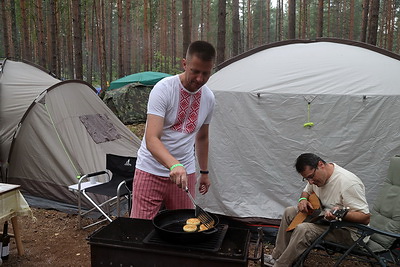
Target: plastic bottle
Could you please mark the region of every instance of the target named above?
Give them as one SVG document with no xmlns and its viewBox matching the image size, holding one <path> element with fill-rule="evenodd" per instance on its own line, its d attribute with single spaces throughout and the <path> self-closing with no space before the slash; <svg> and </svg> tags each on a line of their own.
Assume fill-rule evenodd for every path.
<svg viewBox="0 0 400 267">
<path fill-rule="evenodd" d="M 3 261 L 8 259 L 9 257 L 9 253 L 10 237 L 8 233 L 8 222 L 7 220 L 4 224 L 4 228 L 2 238 L 2 245 L 1 254 L 1 258 Z"/>
</svg>

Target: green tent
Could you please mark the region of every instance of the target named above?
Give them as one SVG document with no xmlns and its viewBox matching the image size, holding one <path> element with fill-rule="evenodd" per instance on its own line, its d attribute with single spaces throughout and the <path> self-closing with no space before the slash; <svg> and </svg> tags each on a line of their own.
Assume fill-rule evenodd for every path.
<svg viewBox="0 0 400 267">
<path fill-rule="evenodd" d="M 145 122 L 147 115 L 147 103 L 150 92 L 154 85 L 160 80 L 171 75 L 169 74 L 157 72 L 144 72 L 133 74 L 112 82 L 104 94 L 103 101 L 124 124 L 133 124 Z"/>
<path fill-rule="evenodd" d="M 129 75 L 119 79 L 112 82 L 107 90 L 110 90 L 119 88 L 132 83 L 139 83 L 146 86 L 154 86 L 159 80 L 172 75 L 168 74 L 159 72 L 146 71 L 148 72 L 142 72 Z"/>
</svg>

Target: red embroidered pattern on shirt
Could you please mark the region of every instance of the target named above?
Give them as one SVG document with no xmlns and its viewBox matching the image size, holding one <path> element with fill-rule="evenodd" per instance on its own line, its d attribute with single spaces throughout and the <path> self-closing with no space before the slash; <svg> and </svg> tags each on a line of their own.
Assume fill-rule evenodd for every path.
<svg viewBox="0 0 400 267">
<path fill-rule="evenodd" d="M 200 107 L 201 91 L 200 89 L 196 94 L 193 95 L 189 93 L 181 88 L 180 90 L 179 105 L 178 110 L 177 117 L 174 124 L 171 128 L 176 131 L 186 133 L 192 133 L 196 129 L 199 112 Z"/>
</svg>

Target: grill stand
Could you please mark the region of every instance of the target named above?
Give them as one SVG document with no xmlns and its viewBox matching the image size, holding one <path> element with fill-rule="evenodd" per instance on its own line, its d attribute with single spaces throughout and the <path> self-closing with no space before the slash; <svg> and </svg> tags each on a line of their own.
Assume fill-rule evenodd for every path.
<svg viewBox="0 0 400 267">
<path fill-rule="evenodd" d="M 258 237 L 256 243 L 256 251 L 253 257 L 249 257 L 250 235 L 250 231 L 246 229 L 232 227 L 228 227 L 224 238 L 218 252 L 204 251 L 199 251 L 195 249 L 191 249 L 189 245 L 185 245 L 185 249 L 181 249 L 157 246 L 145 244 L 143 241 L 150 232 L 154 229 L 151 221 L 119 217 L 108 225 L 95 232 L 88 238 L 91 249 L 91 260 L 92 266 L 142 266 L 140 267 L 155 266 L 159 267 L 168 266 L 204 266 L 211 267 L 230 266 L 234 267 L 239 266 L 244 267 L 248 267 L 248 260 L 263 260 L 262 256 L 263 254 L 262 230 L 258 230 Z"/>
</svg>

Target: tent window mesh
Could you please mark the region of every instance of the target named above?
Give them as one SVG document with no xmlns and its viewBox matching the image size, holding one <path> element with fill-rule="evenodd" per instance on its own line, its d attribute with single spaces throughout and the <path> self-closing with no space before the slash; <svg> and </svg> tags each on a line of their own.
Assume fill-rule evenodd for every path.
<svg viewBox="0 0 400 267">
<path fill-rule="evenodd" d="M 110 120 L 106 114 L 96 114 L 92 115 L 85 115 L 79 116 L 80 120 L 86 128 L 86 129 L 96 144 L 115 140 L 121 138 L 121 136 Z"/>
</svg>

